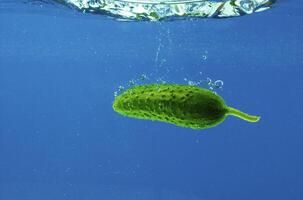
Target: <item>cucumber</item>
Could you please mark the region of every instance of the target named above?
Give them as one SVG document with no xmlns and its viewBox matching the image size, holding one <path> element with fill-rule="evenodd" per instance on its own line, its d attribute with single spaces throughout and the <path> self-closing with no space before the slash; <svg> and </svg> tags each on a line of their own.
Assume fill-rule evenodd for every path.
<svg viewBox="0 0 303 200">
<path fill-rule="evenodd" d="M 174 124 L 178 126 L 200 130 L 216 126 L 223 121 L 227 115 L 233 115 L 249 122 L 258 122 L 261 117 L 249 115 L 231 107 L 226 106 L 224 100 L 218 95 L 209 90 L 201 88 L 197 86 L 170 84 L 150 84 L 148 85 L 140 85 L 129 89 L 115 98 L 113 105 L 113 109 L 118 113 L 125 116 L 134 118 L 160 121 Z"/>
</svg>

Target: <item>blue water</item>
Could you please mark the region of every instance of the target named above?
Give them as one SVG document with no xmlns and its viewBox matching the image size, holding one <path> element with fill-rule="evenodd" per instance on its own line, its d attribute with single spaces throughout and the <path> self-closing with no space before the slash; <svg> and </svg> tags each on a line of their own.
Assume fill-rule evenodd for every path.
<svg viewBox="0 0 303 200">
<path fill-rule="evenodd" d="M 190 19 L 158 22 L 122 22 L 101 15 L 83 14 L 59 4 L 39 3 L 8 3 L 3 1 L 0 7 L 0 200 L 7 200 L 161 200 L 299 200 L 303 199 L 303 77 L 303 5 L 298 1 L 277 1 L 273 8 L 267 11 L 237 18 L 217 19 Z M 173 83 L 187 84 L 183 79 L 194 80 L 209 78 L 224 81 L 223 89 L 216 91 L 226 100 L 227 104 L 252 114 L 262 115 L 259 123 L 249 123 L 230 116 L 221 124 L 214 128 L 198 131 L 179 127 L 169 124 L 122 117 L 113 111 L 114 92 L 121 86 L 126 86 L 130 80 L 139 78 L 143 73 L 149 77 L 148 82 L 155 82 L 160 79 Z"/>
</svg>

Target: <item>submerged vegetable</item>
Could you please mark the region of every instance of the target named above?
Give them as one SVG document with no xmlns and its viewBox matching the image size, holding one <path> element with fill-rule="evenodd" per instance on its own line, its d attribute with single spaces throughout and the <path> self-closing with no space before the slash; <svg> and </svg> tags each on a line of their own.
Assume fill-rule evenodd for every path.
<svg viewBox="0 0 303 200">
<path fill-rule="evenodd" d="M 174 124 L 180 126 L 195 129 L 203 129 L 212 127 L 217 125 L 223 121 L 227 115 L 232 115 L 250 122 L 257 122 L 261 117 L 249 115 L 238 110 L 237 109 L 226 106 L 224 101 L 221 97 L 206 89 L 195 86 L 170 84 L 152 84 L 150 85 L 146 85 L 136 86 L 126 91 L 122 95 L 117 96 L 113 104 L 113 109 L 117 112 L 125 116 L 143 119 L 162 121 Z"/>
</svg>

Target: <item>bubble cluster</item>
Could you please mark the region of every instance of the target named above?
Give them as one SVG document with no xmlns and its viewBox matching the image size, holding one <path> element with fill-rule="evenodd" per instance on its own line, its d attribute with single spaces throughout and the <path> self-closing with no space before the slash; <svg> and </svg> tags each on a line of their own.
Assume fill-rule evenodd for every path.
<svg viewBox="0 0 303 200">
<path fill-rule="evenodd" d="M 149 79 L 148 75 L 144 74 L 141 74 L 138 78 L 129 80 L 125 85 L 126 86 L 121 85 L 117 87 L 119 88 L 115 91 L 114 92 L 114 97 L 116 97 L 123 92 L 128 88 L 134 87 L 135 86 L 139 84 L 141 84 L 148 80 L 149 80 Z"/>
<path fill-rule="evenodd" d="M 214 92 L 219 89 L 223 89 L 224 82 L 221 80 L 217 80 L 213 81 L 210 77 L 205 78 L 207 79 L 202 79 L 195 81 L 191 80 L 187 78 L 182 79 L 189 85 L 194 86 L 200 86 L 205 87 Z M 199 72 L 200 75 L 202 75 L 202 72 Z"/>
<path fill-rule="evenodd" d="M 208 83 L 207 81 L 207 83 L 210 90 L 222 89 L 224 84 L 225 83 L 221 80 L 212 81 L 210 78 L 207 78 Z"/>
<path fill-rule="evenodd" d="M 166 78 L 162 77 L 158 77 L 156 78 L 151 74 L 148 75 L 144 73 L 140 75 L 139 74 L 138 78 L 134 78 L 128 81 L 124 86 L 122 85 L 118 86 L 118 90 L 114 92 L 114 97 L 118 96 L 120 94 L 126 90 L 126 89 L 131 88 L 138 85 L 150 83 L 165 84 L 171 84 L 175 82 L 171 81 L 167 81 L 167 76 Z M 209 89 L 215 93 L 219 90 L 222 90 L 224 84 L 223 80 L 216 80 L 209 77 L 203 78 L 203 73 L 199 71 L 198 76 L 200 77 L 192 78 L 183 78 L 183 82 L 184 81 L 186 85 L 194 86 L 198 86 Z M 197 80 L 192 80 L 195 79 Z"/>
</svg>

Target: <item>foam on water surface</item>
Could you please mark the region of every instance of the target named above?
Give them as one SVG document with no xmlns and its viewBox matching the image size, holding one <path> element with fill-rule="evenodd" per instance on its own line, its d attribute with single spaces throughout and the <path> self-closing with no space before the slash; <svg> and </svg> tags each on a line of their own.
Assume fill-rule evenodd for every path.
<svg viewBox="0 0 303 200">
<path fill-rule="evenodd" d="M 269 9 L 276 0 L 223 0 L 219 1 L 209 0 L 58 0 L 60 1 L 76 7 L 84 12 L 104 13 L 126 19 L 137 20 L 159 20 L 174 17 L 224 17 L 231 17 L 244 15 L 262 11 Z"/>
</svg>

